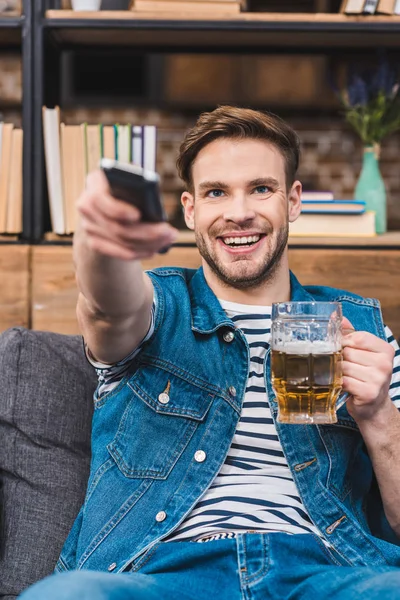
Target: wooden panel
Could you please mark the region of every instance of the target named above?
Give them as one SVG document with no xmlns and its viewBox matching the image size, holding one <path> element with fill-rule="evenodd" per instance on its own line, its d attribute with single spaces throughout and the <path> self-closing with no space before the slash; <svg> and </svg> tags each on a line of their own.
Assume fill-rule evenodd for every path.
<svg viewBox="0 0 400 600">
<path fill-rule="evenodd" d="M 143 261 L 143 267 L 146 269 L 151 269 L 164 266 L 172 266 L 170 265 L 181 267 L 193 268 L 197 269 L 201 263 L 200 255 L 196 247 L 174 247 L 166 254 L 160 254 L 149 260 Z"/>
<path fill-rule="evenodd" d="M 32 329 L 50 331 L 67 334 L 75 334 L 80 333 L 76 317 L 76 305 L 78 294 L 73 267 L 71 246 L 45 246 L 33 248 L 32 269 Z M 157 256 L 150 260 L 143 262 L 143 268 L 150 269 L 159 266 L 166 266 L 173 265 L 197 268 L 200 264 L 200 258 L 196 247 L 177 247 L 171 249 L 167 254 Z"/>
<path fill-rule="evenodd" d="M 329 249 L 306 249 L 298 248 L 289 250 L 290 266 L 302 284 L 327 285 L 344 289 L 369 297 L 378 298 L 381 302 L 385 321 L 391 328 L 397 337 L 400 337 L 400 300 L 398 291 L 400 287 L 400 250 L 351 250 Z M 47 246 L 33 248 L 32 289 L 32 328 L 48 330 L 69 334 L 78 333 L 75 311 L 77 292 L 72 261 L 72 247 Z M 142 263 L 145 269 L 171 265 L 194 268 L 200 266 L 200 257 L 196 247 L 174 247 L 165 255 L 160 255 Z M 10 271 L 16 273 L 19 267 L 14 266 Z"/>
<path fill-rule="evenodd" d="M 198 105 L 204 103 L 208 105 L 228 102 L 236 97 L 238 69 L 236 56 L 221 55 L 223 56 L 190 54 L 180 54 L 166 56 L 165 91 L 165 98 L 176 103 L 181 103 Z"/>
<path fill-rule="evenodd" d="M 309 55 L 257 55 L 251 57 L 243 56 L 237 61 L 241 68 L 241 90 L 243 101 L 257 103 L 262 103 L 289 106 L 320 106 L 329 107 L 336 106 L 337 100 L 327 84 L 326 67 L 326 57 Z"/>
<path fill-rule="evenodd" d="M 32 252 L 32 329 L 41 330 L 46 330 L 60 333 L 71 334 L 79 333 L 75 310 L 78 295 L 72 259 L 72 247 L 47 246 L 45 247 L 33 247 Z"/>
<path fill-rule="evenodd" d="M 30 246 L 2 245 L 0 248 L 0 269 L 2 285 L 0 287 L 0 331 L 4 331 L 10 327 L 17 326 L 29 327 L 29 278 Z"/>
<path fill-rule="evenodd" d="M 343 289 L 368 297 L 378 298 L 381 302 L 383 315 L 385 322 L 392 330 L 397 338 L 400 338 L 400 251 L 394 250 L 337 250 L 289 249 L 289 262 L 291 268 L 302 284 L 326 285 Z"/>
</svg>

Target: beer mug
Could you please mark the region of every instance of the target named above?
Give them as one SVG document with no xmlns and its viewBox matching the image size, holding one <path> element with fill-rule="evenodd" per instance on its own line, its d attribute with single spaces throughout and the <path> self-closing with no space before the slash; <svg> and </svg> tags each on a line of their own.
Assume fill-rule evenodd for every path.
<svg viewBox="0 0 400 600">
<path fill-rule="evenodd" d="M 349 398 L 347 393 L 342 393 L 342 334 L 341 330 L 342 314 L 341 304 L 336 302 L 284 302 L 272 304 L 271 353 L 272 384 L 276 394 L 278 405 L 278 421 L 282 423 L 301 424 L 329 424 L 337 422 L 336 410 Z"/>
</svg>

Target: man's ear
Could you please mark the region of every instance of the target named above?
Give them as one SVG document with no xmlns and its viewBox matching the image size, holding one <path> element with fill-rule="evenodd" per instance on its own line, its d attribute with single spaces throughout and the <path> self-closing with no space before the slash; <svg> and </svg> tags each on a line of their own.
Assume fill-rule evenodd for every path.
<svg viewBox="0 0 400 600">
<path fill-rule="evenodd" d="M 186 225 L 189 229 L 194 230 L 194 196 L 186 191 L 181 194 L 181 203 L 183 207 L 184 211 L 184 216 Z"/>
<path fill-rule="evenodd" d="M 293 222 L 299 217 L 301 210 L 301 201 L 302 185 L 300 181 L 296 180 L 293 184 L 289 193 L 288 201 L 288 210 L 289 222 Z"/>
</svg>

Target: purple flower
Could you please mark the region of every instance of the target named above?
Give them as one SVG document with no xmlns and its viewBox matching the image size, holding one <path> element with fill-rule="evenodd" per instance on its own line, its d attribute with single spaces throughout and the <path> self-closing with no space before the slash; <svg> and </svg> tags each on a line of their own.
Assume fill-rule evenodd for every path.
<svg viewBox="0 0 400 600">
<path fill-rule="evenodd" d="M 366 106 L 369 99 L 369 93 L 368 87 L 366 82 L 360 74 L 354 73 L 349 79 L 347 89 L 349 105 L 354 106 L 359 106 L 357 105 Z"/>
</svg>

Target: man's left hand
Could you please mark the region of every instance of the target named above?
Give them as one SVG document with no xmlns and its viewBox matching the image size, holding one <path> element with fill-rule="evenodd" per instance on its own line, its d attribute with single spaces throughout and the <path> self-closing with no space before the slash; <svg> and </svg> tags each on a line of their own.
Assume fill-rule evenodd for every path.
<svg viewBox="0 0 400 600">
<path fill-rule="evenodd" d="M 395 352 L 392 346 L 387 342 L 370 333 L 362 331 L 354 331 L 349 319 L 343 318 L 342 325 L 343 337 L 342 341 L 343 351 L 343 390 L 348 392 L 351 396 L 346 404 L 349 412 L 356 422 L 370 420 L 390 412 L 392 402 L 389 396 L 389 389 L 391 381 L 393 368 L 393 361 Z"/>
</svg>

